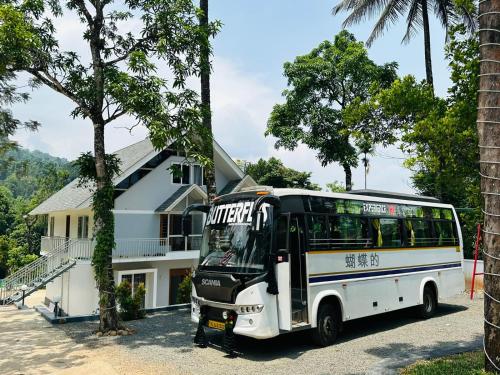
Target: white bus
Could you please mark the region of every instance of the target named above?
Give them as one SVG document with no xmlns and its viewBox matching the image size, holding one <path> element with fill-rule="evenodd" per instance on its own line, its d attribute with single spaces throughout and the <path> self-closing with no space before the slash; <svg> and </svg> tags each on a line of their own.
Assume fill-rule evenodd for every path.
<svg viewBox="0 0 500 375">
<path fill-rule="evenodd" d="M 198 325 L 197 336 L 204 335 L 204 327 L 224 330 L 228 333 L 263 339 L 298 330 L 311 329 L 312 337 L 318 345 L 325 346 L 333 343 L 345 321 L 415 306 L 424 319 L 434 314 L 440 299 L 452 296 L 464 290 L 462 238 L 457 216 L 453 207 L 429 197 L 366 190 L 347 193 L 329 193 L 295 189 L 261 188 L 222 196 L 210 206 L 192 206 L 185 211 L 186 218 L 192 209 L 207 213 L 198 267 L 193 274 L 191 317 Z"/>
</svg>

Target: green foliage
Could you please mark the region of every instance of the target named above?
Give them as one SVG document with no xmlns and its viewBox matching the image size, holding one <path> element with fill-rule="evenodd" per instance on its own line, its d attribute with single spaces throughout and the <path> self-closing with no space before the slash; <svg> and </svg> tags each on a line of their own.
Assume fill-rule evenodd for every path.
<svg viewBox="0 0 500 375">
<path fill-rule="evenodd" d="M 341 183 L 337 181 L 333 181 L 335 182 L 328 183 L 326 184 L 328 191 L 332 192 L 341 193 L 345 192 L 346 191 L 344 185 Z"/>
<path fill-rule="evenodd" d="M 0 215 L 0 278 L 4 277 L 9 273 L 30 262 L 38 256 L 40 249 L 40 237 L 45 234 L 47 226 L 46 220 L 42 218 L 26 217 L 29 212 L 40 203 L 61 188 L 76 176 L 76 170 L 66 160 L 53 157 L 38 151 L 30 151 L 22 149 L 16 149 L 0 155 L 0 211 L 3 215 Z"/>
<path fill-rule="evenodd" d="M 293 150 L 301 143 L 318 152 L 318 158 L 323 165 L 336 162 L 343 166 L 347 174 L 351 167 L 357 167 L 359 151 L 356 146 L 356 140 L 361 138 L 375 144 L 387 145 L 395 141 L 393 124 L 378 113 L 372 111 L 372 106 L 365 104 L 382 89 L 389 87 L 396 77 L 397 64 L 393 62 L 383 65 L 377 65 L 368 56 L 367 51 L 362 42 L 358 42 L 352 34 L 344 30 L 336 35 L 333 42 L 325 41 L 306 55 L 298 56 L 293 63 L 288 62 L 284 64 L 284 74 L 288 81 L 288 88 L 283 93 L 285 103 L 275 105 L 268 121 L 266 135 L 272 135 L 278 138 L 275 147 Z"/>
<path fill-rule="evenodd" d="M 141 283 L 135 288 L 133 296 L 132 293 L 132 286 L 128 280 L 123 280 L 116 288 L 116 299 L 120 306 L 120 315 L 121 319 L 125 321 L 144 318 L 145 314 L 144 306 L 142 306 L 146 291 L 143 283 Z"/>
<path fill-rule="evenodd" d="M 412 178 L 414 187 L 423 194 L 439 197 L 443 201 L 460 208 L 467 207 L 475 209 L 460 214 L 464 231 L 465 253 L 470 256 L 475 237 L 475 224 L 482 219 L 479 210 L 481 204 L 478 144 L 476 127 L 477 111 L 477 96 L 479 68 L 479 42 L 477 37 L 467 38 L 464 26 L 451 29 L 450 40 L 445 50 L 451 71 L 452 84 L 445 99 L 434 96 L 430 87 L 424 83 L 417 83 L 414 77 L 408 76 L 394 82 L 390 88 L 382 91 L 371 100 L 371 105 L 395 122 L 402 123 L 402 149 L 410 156 L 404 164 L 414 172 Z"/>
<path fill-rule="evenodd" d="M 484 366 L 485 360 L 483 350 L 471 352 L 453 355 L 436 359 L 419 361 L 401 371 L 401 375 L 430 375 L 439 374 L 462 375 L 481 375 L 494 374 L 485 371 Z"/>
<path fill-rule="evenodd" d="M 39 256 L 35 254 L 29 254 L 27 245 L 23 246 L 11 247 L 8 252 L 8 259 L 6 264 L 10 273 L 12 273 L 16 271 L 20 268 L 36 260 Z"/>
<path fill-rule="evenodd" d="M 255 163 L 250 163 L 246 164 L 245 172 L 249 175 L 260 185 L 265 185 L 272 186 L 276 188 L 300 188 L 312 190 L 321 190 L 319 186 L 310 181 L 311 173 L 309 172 L 301 172 L 285 166 L 282 161 L 272 156 L 269 160 L 260 159 Z"/>
<path fill-rule="evenodd" d="M 401 42 L 408 43 L 412 37 L 414 37 L 423 25 L 422 1 L 418 0 L 402 0 L 378 1 L 370 0 L 362 2 L 347 0 L 342 0 L 333 9 L 334 14 L 344 11 L 351 12 L 342 24 L 345 28 L 361 22 L 365 22 L 367 17 L 379 14 L 381 14 L 375 25 L 367 41 L 368 47 L 392 24 L 396 23 L 398 18 L 407 14 L 406 19 L 406 31 Z M 471 32 L 476 26 L 476 9 L 472 0 L 436 0 L 427 4 L 429 11 L 434 11 L 436 17 L 448 33 L 450 27 L 461 24 L 466 25 Z"/>
<path fill-rule="evenodd" d="M 192 273 L 190 272 L 189 274 L 185 276 L 181 283 L 179 285 L 176 298 L 176 303 L 179 304 L 190 303 L 191 301 L 192 285 Z"/>
</svg>

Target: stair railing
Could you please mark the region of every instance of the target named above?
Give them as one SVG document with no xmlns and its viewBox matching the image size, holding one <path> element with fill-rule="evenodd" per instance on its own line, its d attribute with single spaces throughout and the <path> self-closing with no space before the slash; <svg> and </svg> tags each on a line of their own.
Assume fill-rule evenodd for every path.
<svg viewBox="0 0 500 375">
<path fill-rule="evenodd" d="M 40 257 L 34 261 L 20 269 L 3 280 L 3 284 L 0 290 L 0 301 L 4 301 L 11 296 L 19 292 L 22 286 L 26 285 L 29 289 L 36 288 L 41 282 L 59 269 L 72 261 L 71 253 L 71 249 L 73 246 L 74 240 L 70 239 L 63 243 L 46 255 Z"/>
</svg>

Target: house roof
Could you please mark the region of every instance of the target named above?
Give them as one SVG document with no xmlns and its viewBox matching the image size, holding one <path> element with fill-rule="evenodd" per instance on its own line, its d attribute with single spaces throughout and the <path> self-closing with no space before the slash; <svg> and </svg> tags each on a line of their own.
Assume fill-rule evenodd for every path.
<svg viewBox="0 0 500 375">
<path fill-rule="evenodd" d="M 30 212 L 31 215 L 44 214 L 50 212 L 91 207 L 92 187 L 78 187 L 78 179 L 75 179 L 54 194 Z M 120 160 L 120 175 L 114 180 L 120 180 L 124 175 L 128 174 L 129 170 L 137 163 L 149 154 L 153 153 L 154 149 L 149 139 L 144 140 L 121 149 L 114 152 Z"/>
<path fill-rule="evenodd" d="M 228 194 L 233 191 L 236 186 L 241 182 L 241 179 L 236 179 L 228 182 L 218 193 L 218 195 L 223 195 Z"/>
<path fill-rule="evenodd" d="M 190 194 L 195 189 L 205 200 L 207 196 L 204 190 L 199 186 L 195 184 L 190 185 L 185 185 L 181 187 L 177 190 L 166 200 L 154 211 L 157 212 L 162 212 L 171 211 L 173 207 L 177 205 L 181 200 Z"/>
<path fill-rule="evenodd" d="M 31 215 L 45 214 L 51 212 L 62 211 L 74 209 L 81 209 L 90 207 L 92 202 L 92 186 L 88 187 L 78 187 L 78 179 L 75 179 L 54 194 L 30 212 Z M 120 173 L 114 180 L 115 185 L 133 173 L 159 153 L 161 150 L 155 150 L 149 139 L 147 138 L 143 140 L 116 151 L 114 153 L 120 160 Z M 230 176 L 243 178 L 243 173 L 234 162 L 214 139 L 214 156 L 216 164 L 225 170 Z"/>
</svg>

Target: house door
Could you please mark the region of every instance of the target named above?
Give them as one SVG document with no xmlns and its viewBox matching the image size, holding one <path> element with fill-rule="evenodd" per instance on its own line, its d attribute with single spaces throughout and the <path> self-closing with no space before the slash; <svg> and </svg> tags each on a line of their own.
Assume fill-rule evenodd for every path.
<svg viewBox="0 0 500 375">
<path fill-rule="evenodd" d="M 66 220 L 65 233 L 65 237 L 68 238 L 70 237 L 70 224 L 71 222 L 70 217 L 71 219 L 70 215 L 66 215 Z"/>
<path fill-rule="evenodd" d="M 190 268 L 184 268 L 180 269 L 170 269 L 170 277 L 169 300 L 169 305 L 178 304 L 177 299 L 179 286 L 184 279 L 190 272 Z"/>
<path fill-rule="evenodd" d="M 290 273 L 291 296 L 292 314 L 292 324 L 304 323 L 308 323 L 307 308 L 307 293 L 306 270 L 305 243 L 305 226 L 304 215 L 292 215 L 290 219 L 289 230 Z"/>
</svg>

